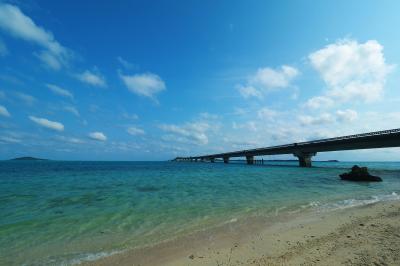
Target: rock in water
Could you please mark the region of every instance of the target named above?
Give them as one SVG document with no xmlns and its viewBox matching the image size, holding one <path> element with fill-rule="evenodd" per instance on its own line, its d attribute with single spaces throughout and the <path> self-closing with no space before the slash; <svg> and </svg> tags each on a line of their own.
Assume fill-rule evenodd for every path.
<svg viewBox="0 0 400 266">
<path fill-rule="evenodd" d="M 357 181 L 379 182 L 383 181 L 382 180 L 380 177 L 374 176 L 369 174 L 367 167 L 360 167 L 356 165 L 354 165 L 349 173 L 344 173 L 340 175 L 340 176 L 342 180 Z"/>
</svg>

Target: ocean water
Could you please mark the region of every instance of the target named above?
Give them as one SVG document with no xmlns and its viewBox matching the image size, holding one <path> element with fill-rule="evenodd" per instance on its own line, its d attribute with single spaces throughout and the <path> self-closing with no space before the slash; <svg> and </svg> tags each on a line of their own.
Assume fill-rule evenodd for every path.
<svg viewBox="0 0 400 266">
<path fill-rule="evenodd" d="M 327 163 L 314 163 L 314 168 L 299 168 L 295 162 L 266 162 L 264 166 L 239 164 L 174 162 L 70 162 L 48 161 L 1 161 L 0 166 L 0 265 L 69 265 L 123 251 L 124 249 L 149 245 L 198 230 L 211 227 L 249 216 L 275 216 L 282 212 L 297 212 L 305 210 L 326 211 L 371 203 L 383 200 L 400 200 L 400 162 L 361 162 L 356 164 L 369 167 L 371 173 L 383 177 L 384 183 L 356 183 L 341 181 L 338 176 L 356 163 L 331 162 Z"/>
</svg>

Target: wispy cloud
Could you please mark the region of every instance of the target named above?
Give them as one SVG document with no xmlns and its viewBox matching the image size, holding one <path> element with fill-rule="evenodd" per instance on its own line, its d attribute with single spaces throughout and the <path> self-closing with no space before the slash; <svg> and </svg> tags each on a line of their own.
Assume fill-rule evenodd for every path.
<svg viewBox="0 0 400 266">
<path fill-rule="evenodd" d="M 49 119 L 34 117 L 36 116 L 29 116 L 29 119 L 39 125 L 43 127 L 57 131 L 62 131 L 64 130 L 64 126 L 62 123 L 48 120 Z"/>
<path fill-rule="evenodd" d="M 7 109 L 2 105 L 0 105 L 0 116 L 9 117 L 11 116 Z"/>
<path fill-rule="evenodd" d="M 107 139 L 107 138 L 104 133 L 100 132 L 93 132 L 89 133 L 88 137 L 91 139 L 98 141 L 106 141 Z"/>
<path fill-rule="evenodd" d="M 138 127 L 135 126 L 131 126 L 127 128 L 127 133 L 129 133 L 129 134 L 134 136 L 143 135 L 145 134 L 145 131 L 142 129 Z"/>
<path fill-rule="evenodd" d="M 73 99 L 73 94 L 69 91 L 65 89 L 59 87 L 59 86 L 52 84 L 46 84 L 47 87 L 54 93 L 61 96 L 68 98 Z"/>
<path fill-rule="evenodd" d="M 99 73 L 97 72 L 99 71 L 94 72 L 87 70 L 75 76 L 82 82 L 88 84 L 92 86 L 99 87 L 106 87 L 107 85 L 105 78 Z"/>
<path fill-rule="evenodd" d="M 166 89 L 165 83 L 158 75 L 150 73 L 143 73 L 145 74 L 126 75 L 120 74 L 120 78 L 124 83 L 127 88 L 132 92 L 138 95 L 148 97 L 154 99 L 155 95 L 162 91 Z"/>
<path fill-rule="evenodd" d="M 39 26 L 29 17 L 24 14 L 17 6 L 0 2 L 0 28 L 7 32 L 13 37 L 34 43 L 35 43 L 45 49 L 35 54 L 37 57 L 48 66 L 53 69 L 58 70 L 64 65 L 66 65 L 71 56 L 70 52 L 58 42 L 55 39 L 52 33 Z"/>
<path fill-rule="evenodd" d="M 80 116 L 80 114 L 77 108 L 73 106 L 66 106 L 65 105 L 64 110 L 78 117 Z"/>
<path fill-rule="evenodd" d="M 4 56 L 8 55 L 8 49 L 6 45 L 2 39 L 0 39 L 0 56 Z"/>
<path fill-rule="evenodd" d="M 135 69 L 138 67 L 134 64 L 129 62 L 120 56 L 118 56 L 117 59 L 118 61 L 124 68 L 130 70 Z"/>
<path fill-rule="evenodd" d="M 26 105 L 32 105 L 36 102 L 36 98 L 28 94 L 20 92 L 15 92 L 15 96 L 19 99 L 23 101 Z"/>
</svg>

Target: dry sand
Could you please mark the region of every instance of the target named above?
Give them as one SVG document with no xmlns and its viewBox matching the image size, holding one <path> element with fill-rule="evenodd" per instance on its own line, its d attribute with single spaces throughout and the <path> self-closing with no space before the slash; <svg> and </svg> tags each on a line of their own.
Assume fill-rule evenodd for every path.
<svg viewBox="0 0 400 266">
<path fill-rule="evenodd" d="M 327 212 L 311 212 L 281 216 L 273 221 L 269 219 L 253 218 L 243 222 L 230 223 L 221 227 L 162 243 L 152 247 L 136 250 L 131 250 L 95 261 L 84 263 L 84 265 L 169 265 L 173 266 L 202 265 L 328 265 L 400 265 L 400 201 L 389 201 L 374 204 Z"/>
</svg>

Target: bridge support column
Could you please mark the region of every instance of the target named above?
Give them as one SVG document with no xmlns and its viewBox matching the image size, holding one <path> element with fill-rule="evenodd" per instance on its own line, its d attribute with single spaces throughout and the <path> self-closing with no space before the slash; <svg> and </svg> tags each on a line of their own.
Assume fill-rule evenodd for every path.
<svg viewBox="0 0 400 266">
<path fill-rule="evenodd" d="M 225 162 L 226 164 L 229 163 L 229 157 L 223 157 L 224 164 Z"/>
<path fill-rule="evenodd" d="M 248 164 L 252 164 L 250 165 L 254 164 L 254 156 L 246 156 L 247 165 Z"/>
<path fill-rule="evenodd" d="M 302 167 L 311 167 L 312 165 L 312 159 L 311 161 L 312 156 L 314 156 L 317 154 L 314 152 L 297 152 L 293 155 L 297 157 L 298 157 L 299 161 L 299 166 Z"/>
<path fill-rule="evenodd" d="M 210 162 L 213 163 L 215 162 L 215 158 L 210 158 Z"/>
</svg>

